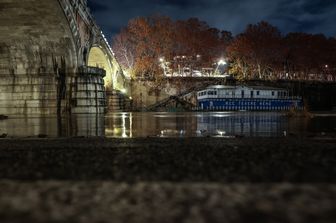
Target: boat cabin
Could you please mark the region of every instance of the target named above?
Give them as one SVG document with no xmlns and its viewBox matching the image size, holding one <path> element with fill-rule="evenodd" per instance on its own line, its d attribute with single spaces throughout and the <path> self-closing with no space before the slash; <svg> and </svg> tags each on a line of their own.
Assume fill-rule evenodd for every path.
<svg viewBox="0 0 336 223">
<path fill-rule="evenodd" d="M 302 98 L 298 97 L 294 97 L 290 96 L 289 91 L 285 89 L 271 87 L 259 86 L 231 86 L 217 85 L 215 86 L 211 86 L 197 93 L 198 109 L 200 110 L 231 111 L 243 110 L 254 111 L 283 111 L 291 109 L 303 109 L 303 103 Z"/>
<path fill-rule="evenodd" d="M 289 98 L 289 91 L 285 89 L 269 87 L 259 86 L 231 86 L 218 85 L 214 86 L 211 86 L 202 91 L 199 91 L 197 97 L 199 100 L 213 98 L 213 99 L 220 98 L 225 98 L 258 99 L 282 99 Z"/>
</svg>

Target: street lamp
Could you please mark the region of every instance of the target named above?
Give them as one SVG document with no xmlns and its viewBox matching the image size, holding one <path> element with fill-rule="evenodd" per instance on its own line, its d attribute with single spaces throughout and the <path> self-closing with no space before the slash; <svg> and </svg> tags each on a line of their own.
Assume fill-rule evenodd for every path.
<svg viewBox="0 0 336 223">
<path fill-rule="evenodd" d="M 218 65 L 226 65 L 227 63 L 224 59 L 220 59 L 218 62 Z"/>
<path fill-rule="evenodd" d="M 161 64 L 161 68 L 162 67 L 164 72 L 164 76 L 166 76 L 166 68 L 165 59 L 162 57 L 160 57 L 159 60 Z"/>
<path fill-rule="evenodd" d="M 219 67 L 219 66 L 223 66 L 228 64 L 227 63 L 224 59 L 220 59 L 217 63 L 217 66 L 215 71 L 214 74 L 215 76 L 217 74 Z"/>
</svg>

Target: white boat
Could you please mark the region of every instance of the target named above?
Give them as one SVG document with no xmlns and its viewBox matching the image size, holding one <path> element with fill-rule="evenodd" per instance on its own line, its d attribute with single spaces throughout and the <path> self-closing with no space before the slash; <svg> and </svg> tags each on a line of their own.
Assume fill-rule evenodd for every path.
<svg viewBox="0 0 336 223">
<path fill-rule="evenodd" d="M 213 86 L 210 86 L 203 90 L 197 93 L 197 98 L 199 110 L 229 111 L 284 111 L 292 109 L 296 109 L 299 110 L 303 109 L 303 102 L 301 97 L 295 96 L 291 96 L 287 89 L 278 88 L 261 86 L 236 86 L 217 85 Z"/>
</svg>

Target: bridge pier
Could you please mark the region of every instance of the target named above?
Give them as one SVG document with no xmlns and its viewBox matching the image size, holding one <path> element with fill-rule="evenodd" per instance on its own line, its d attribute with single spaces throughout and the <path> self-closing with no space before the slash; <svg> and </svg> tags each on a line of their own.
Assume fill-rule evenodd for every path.
<svg viewBox="0 0 336 223">
<path fill-rule="evenodd" d="M 73 76 L 65 76 L 59 75 L 58 77 L 53 75 L 27 76 L 13 76 L 1 77 L 0 86 L 0 114 L 13 115 L 44 115 L 67 114 L 71 113 L 78 114 L 104 113 L 106 109 L 106 96 L 103 77 L 103 70 L 99 70 L 94 68 L 84 70 Z"/>
</svg>

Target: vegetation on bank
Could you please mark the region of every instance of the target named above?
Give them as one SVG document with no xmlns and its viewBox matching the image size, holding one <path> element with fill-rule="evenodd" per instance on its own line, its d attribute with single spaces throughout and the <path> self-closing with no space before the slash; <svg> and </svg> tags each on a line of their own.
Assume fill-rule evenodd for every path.
<svg viewBox="0 0 336 223">
<path fill-rule="evenodd" d="M 145 78 L 160 82 L 163 78 L 165 72 L 175 73 L 180 69 L 187 68 L 192 76 L 194 71 L 201 71 L 201 68 L 214 68 L 218 62 L 219 58 L 225 58 L 229 65 L 229 72 L 237 78 L 242 80 L 258 78 L 263 79 L 298 79 L 335 80 L 336 48 L 336 39 L 327 37 L 321 34 L 291 33 L 285 35 L 280 32 L 278 28 L 266 22 L 248 25 L 243 33 L 233 36 L 230 32 L 211 27 L 206 23 L 196 18 L 174 21 L 170 17 L 160 16 L 152 16 L 150 17 L 140 17 L 130 20 L 128 24 L 113 40 L 113 48 L 117 58 L 124 69 L 135 78 Z"/>
</svg>

